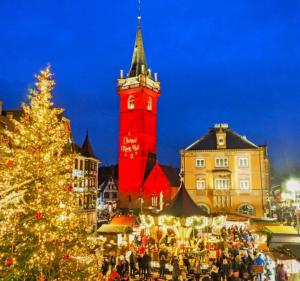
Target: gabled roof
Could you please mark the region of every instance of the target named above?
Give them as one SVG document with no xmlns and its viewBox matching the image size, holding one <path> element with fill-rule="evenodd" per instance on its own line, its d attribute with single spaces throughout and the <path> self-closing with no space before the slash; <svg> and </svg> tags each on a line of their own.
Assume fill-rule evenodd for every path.
<svg viewBox="0 0 300 281">
<path fill-rule="evenodd" d="M 235 132 L 231 129 L 227 128 L 229 129 L 226 129 L 226 148 L 229 149 L 251 149 L 259 147 L 245 138 L 247 137 L 242 136 Z M 217 148 L 217 142 L 216 135 L 217 129 L 215 128 L 210 128 L 207 134 L 186 148 L 185 150 L 216 150 Z"/>
<path fill-rule="evenodd" d="M 164 208 L 163 210 L 158 213 L 158 215 L 168 215 L 176 217 L 180 217 L 201 216 L 208 216 L 208 214 L 198 207 L 191 197 L 190 196 L 185 187 L 183 183 L 182 183 L 180 188 L 176 195 L 169 205 Z"/>
<path fill-rule="evenodd" d="M 179 169 L 172 167 L 173 166 L 160 165 L 164 173 L 168 179 L 171 186 L 174 187 L 178 187 L 180 186 L 180 182 Z"/>
<path fill-rule="evenodd" d="M 142 73 L 142 64 L 144 67 L 144 71 L 147 72 L 148 70 L 147 66 L 145 53 L 142 36 L 140 21 L 139 22 L 136 35 L 136 36 L 134 48 L 131 65 L 128 77 L 135 77 Z"/>
<path fill-rule="evenodd" d="M 86 136 L 84 142 L 81 148 L 81 152 L 83 156 L 97 159 L 97 158 L 94 153 L 90 142 L 89 140 L 88 133 L 87 131 Z"/>
<path fill-rule="evenodd" d="M 148 157 L 145 169 L 144 176 L 144 183 L 148 177 L 153 169 L 157 161 L 156 156 L 156 154 L 152 153 L 148 153 Z"/>
</svg>

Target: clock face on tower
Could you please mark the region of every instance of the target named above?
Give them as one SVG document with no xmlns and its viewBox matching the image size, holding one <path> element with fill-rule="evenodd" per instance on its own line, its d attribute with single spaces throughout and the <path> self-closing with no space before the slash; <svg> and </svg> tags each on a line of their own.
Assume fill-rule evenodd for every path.
<svg viewBox="0 0 300 281">
<path fill-rule="evenodd" d="M 128 157 L 131 159 L 132 159 L 137 155 L 139 150 L 140 150 L 140 145 L 136 136 L 132 136 L 130 132 L 128 132 L 128 134 L 122 138 L 121 148 L 121 152 L 123 156 L 124 157 Z"/>
</svg>

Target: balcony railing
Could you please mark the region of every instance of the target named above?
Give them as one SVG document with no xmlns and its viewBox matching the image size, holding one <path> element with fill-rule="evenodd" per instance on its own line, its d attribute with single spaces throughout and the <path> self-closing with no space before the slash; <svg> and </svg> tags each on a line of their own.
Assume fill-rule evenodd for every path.
<svg viewBox="0 0 300 281">
<path fill-rule="evenodd" d="M 194 189 L 188 189 L 189 193 L 193 196 L 241 196 L 267 196 L 268 191 L 267 190 L 255 189 L 244 190 L 238 189 L 200 189 L 202 190 Z"/>
</svg>

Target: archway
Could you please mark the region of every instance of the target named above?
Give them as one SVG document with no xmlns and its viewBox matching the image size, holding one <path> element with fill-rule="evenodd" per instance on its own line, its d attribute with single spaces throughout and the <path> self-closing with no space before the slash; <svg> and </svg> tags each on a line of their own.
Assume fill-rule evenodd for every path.
<svg viewBox="0 0 300 281">
<path fill-rule="evenodd" d="M 255 210 L 254 206 L 248 203 L 244 203 L 240 205 L 239 206 L 237 210 L 239 213 L 251 215 L 255 215 Z"/>
<path fill-rule="evenodd" d="M 210 209 L 208 205 L 204 203 L 198 203 L 198 206 L 200 209 L 208 214 L 210 214 Z"/>
</svg>

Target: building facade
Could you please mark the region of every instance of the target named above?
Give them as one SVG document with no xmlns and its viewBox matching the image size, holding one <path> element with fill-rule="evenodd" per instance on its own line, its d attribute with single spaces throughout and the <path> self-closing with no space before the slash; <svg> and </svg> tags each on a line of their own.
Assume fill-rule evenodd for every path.
<svg viewBox="0 0 300 281">
<path fill-rule="evenodd" d="M 75 183 L 73 185 L 74 190 L 77 194 L 79 208 L 78 210 L 78 214 L 86 219 L 89 226 L 93 227 L 97 227 L 97 199 L 99 195 L 98 182 L 98 167 L 100 162 L 97 158 L 94 153 L 87 132 L 84 142 L 82 146 L 74 145 L 76 153 L 76 157 L 73 164 L 73 178 L 75 179 Z"/>
<path fill-rule="evenodd" d="M 147 65 L 142 37 L 140 21 L 142 19 L 139 17 L 135 43 L 130 70 L 127 76 L 125 77 L 122 70 L 117 81 L 117 90 L 120 100 L 120 117 L 119 140 L 119 159 L 118 163 L 119 167 L 118 176 L 119 202 L 121 208 L 138 208 L 143 204 L 146 206 L 151 204 L 157 202 L 158 196 L 163 196 L 166 202 L 170 199 L 171 189 L 171 182 L 164 170 L 157 161 L 156 157 L 157 137 L 157 103 L 160 96 L 160 83 L 157 78 L 157 74 L 153 75 Z"/>
<path fill-rule="evenodd" d="M 250 141 L 244 136 L 238 134 L 229 128 L 227 124 L 217 124 L 209 130 L 207 134 L 186 148 L 181 151 L 181 172 L 186 187 L 193 200 L 209 212 L 223 212 L 232 213 L 236 212 L 250 214 L 259 216 L 263 216 L 269 191 L 269 160 L 266 146 L 258 146 Z"/>
</svg>

